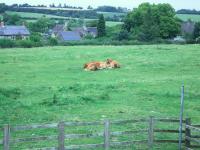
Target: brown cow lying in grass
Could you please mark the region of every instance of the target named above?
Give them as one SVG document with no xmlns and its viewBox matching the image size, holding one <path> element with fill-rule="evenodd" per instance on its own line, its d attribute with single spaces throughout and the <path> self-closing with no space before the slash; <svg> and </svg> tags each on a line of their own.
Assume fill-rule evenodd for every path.
<svg viewBox="0 0 200 150">
<path fill-rule="evenodd" d="M 109 69 L 120 68 L 120 66 L 118 62 L 111 59 L 107 59 L 106 62 L 91 62 L 84 65 L 84 69 L 87 71 L 94 71 L 104 69 Z"/>
</svg>

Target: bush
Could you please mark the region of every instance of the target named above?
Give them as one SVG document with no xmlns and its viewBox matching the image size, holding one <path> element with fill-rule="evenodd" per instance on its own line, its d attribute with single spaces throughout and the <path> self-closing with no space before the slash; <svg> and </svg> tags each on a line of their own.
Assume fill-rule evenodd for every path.
<svg viewBox="0 0 200 150">
<path fill-rule="evenodd" d="M 121 31 L 116 35 L 115 39 L 120 41 L 125 40 L 129 40 L 130 36 L 129 32 L 127 30 L 123 30 Z"/>
<path fill-rule="evenodd" d="M 200 44 L 200 37 L 197 37 L 196 39 L 196 43 Z"/>
<path fill-rule="evenodd" d="M 49 45 L 53 46 L 58 45 L 58 40 L 55 38 L 51 38 L 53 37 L 49 38 Z"/>
<path fill-rule="evenodd" d="M 17 46 L 20 47 L 26 48 L 30 48 L 34 46 L 34 42 L 33 42 L 30 40 L 19 40 L 21 41 L 17 41 Z"/>
<path fill-rule="evenodd" d="M 3 48 L 10 48 L 15 46 L 15 42 L 13 40 L 9 39 L 0 39 L 0 47 Z"/>
<path fill-rule="evenodd" d="M 30 39 L 34 47 L 36 47 L 43 46 L 42 42 L 42 38 L 40 34 L 38 33 L 32 33 L 30 37 Z"/>
<path fill-rule="evenodd" d="M 91 39 L 90 40 L 95 38 L 90 34 L 88 34 L 83 38 L 87 39 Z"/>
</svg>

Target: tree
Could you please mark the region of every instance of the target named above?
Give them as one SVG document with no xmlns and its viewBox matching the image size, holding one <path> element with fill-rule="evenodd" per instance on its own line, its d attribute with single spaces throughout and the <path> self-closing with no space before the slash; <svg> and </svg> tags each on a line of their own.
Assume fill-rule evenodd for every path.
<svg viewBox="0 0 200 150">
<path fill-rule="evenodd" d="M 49 40 L 49 45 L 53 46 L 58 45 L 58 40 L 55 38 L 50 37 Z"/>
<path fill-rule="evenodd" d="M 41 18 L 40 18 L 35 22 L 28 23 L 30 24 L 28 25 L 29 29 L 33 32 L 38 32 L 43 33 L 47 32 L 49 28 L 53 27 L 55 24 L 56 23 L 48 18 L 44 17 L 43 17 Z"/>
<path fill-rule="evenodd" d="M 140 32 L 138 36 L 138 39 L 142 41 L 150 41 L 158 37 L 159 37 L 159 33 L 156 31 L 160 28 L 155 24 L 154 19 L 152 16 L 152 12 L 151 7 L 148 7 L 147 11 L 144 17 L 143 25 L 141 27 Z"/>
<path fill-rule="evenodd" d="M 4 13 L 8 8 L 8 6 L 4 3 L 0 3 L 0 13 Z"/>
<path fill-rule="evenodd" d="M 106 33 L 105 20 L 103 15 L 102 13 L 99 17 L 98 24 L 97 25 L 98 37 L 102 37 L 106 35 Z"/>
<path fill-rule="evenodd" d="M 195 23 L 194 32 L 193 33 L 194 39 L 196 39 L 200 37 L 200 22 L 196 22 L 198 23 Z"/>
<path fill-rule="evenodd" d="M 83 26 L 84 22 L 84 20 L 80 18 L 78 19 L 70 19 L 67 23 L 67 30 L 71 30 L 71 28 L 75 27 L 79 27 Z"/>
<path fill-rule="evenodd" d="M 129 40 L 130 36 L 129 32 L 127 30 L 123 30 L 121 31 L 116 35 L 115 39 L 120 41 L 125 40 Z"/>
<path fill-rule="evenodd" d="M 172 38 L 176 36 L 180 33 L 180 24 L 179 20 L 175 17 L 176 14 L 174 8 L 170 6 L 172 5 L 166 4 L 157 4 L 159 5 L 147 3 L 142 3 L 139 7 L 135 9 L 126 16 L 124 22 L 123 29 L 127 30 L 127 31 L 132 33 L 134 38 L 135 37 L 140 40 L 144 41 L 148 41 L 152 40 L 156 38 L 164 38 L 162 39 Z"/>
<path fill-rule="evenodd" d="M 58 4 L 57 8 L 62 8 L 62 4 L 60 2 L 59 5 Z"/>
<path fill-rule="evenodd" d="M 89 5 L 87 8 L 88 9 L 93 9 L 93 7 Z"/>
<path fill-rule="evenodd" d="M 15 14 L 11 15 L 9 15 L 5 13 L 3 16 L 3 18 L 4 22 L 8 25 L 16 25 L 21 24 L 21 20 L 19 15 Z"/>
</svg>

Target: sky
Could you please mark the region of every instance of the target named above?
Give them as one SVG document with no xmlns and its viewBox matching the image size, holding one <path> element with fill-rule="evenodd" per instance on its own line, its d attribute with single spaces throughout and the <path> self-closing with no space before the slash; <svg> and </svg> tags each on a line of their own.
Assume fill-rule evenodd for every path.
<svg viewBox="0 0 200 150">
<path fill-rule="evenodd" d="M 144 2 L 148 2 L 157 4 L 158 3 L 170 3 L 176 10 L 184 8 L 185 9 L 193 9 L 200 10 L 200 1 L 198 0 L 44 0 L 46 1 L 38 0 L 0 0 L 0 3 L 12 4 L 16 3 L 20 4 L 27 3 L 34 5 L 42 4 L 47 5 L 48 5 L 52 3 L 56 4 L 56 5 L 60 3 L 62 4 L 66 3 L 67 5 L 76 6 L 80 6 L 86 8 L 87 8 L 88 5 L 90 5 L 95 8 L 96 7 L 104 5 L 116 6 L 116 7 L 120 6 L 121 7 L 126 7 L 130 9 L 135 8 L 140 4 Z"/>
</svg>

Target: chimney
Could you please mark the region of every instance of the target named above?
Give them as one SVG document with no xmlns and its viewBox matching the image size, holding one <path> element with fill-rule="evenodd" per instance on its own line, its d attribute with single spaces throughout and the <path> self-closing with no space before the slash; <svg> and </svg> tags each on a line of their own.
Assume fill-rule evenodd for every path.
<svg viewBox="0 0 200 150">
<path fill-rule="evenodd" d="M 2 21 L 1 20 L 0 27 L 4 27 L 4 22 Z"/>
</svg>

